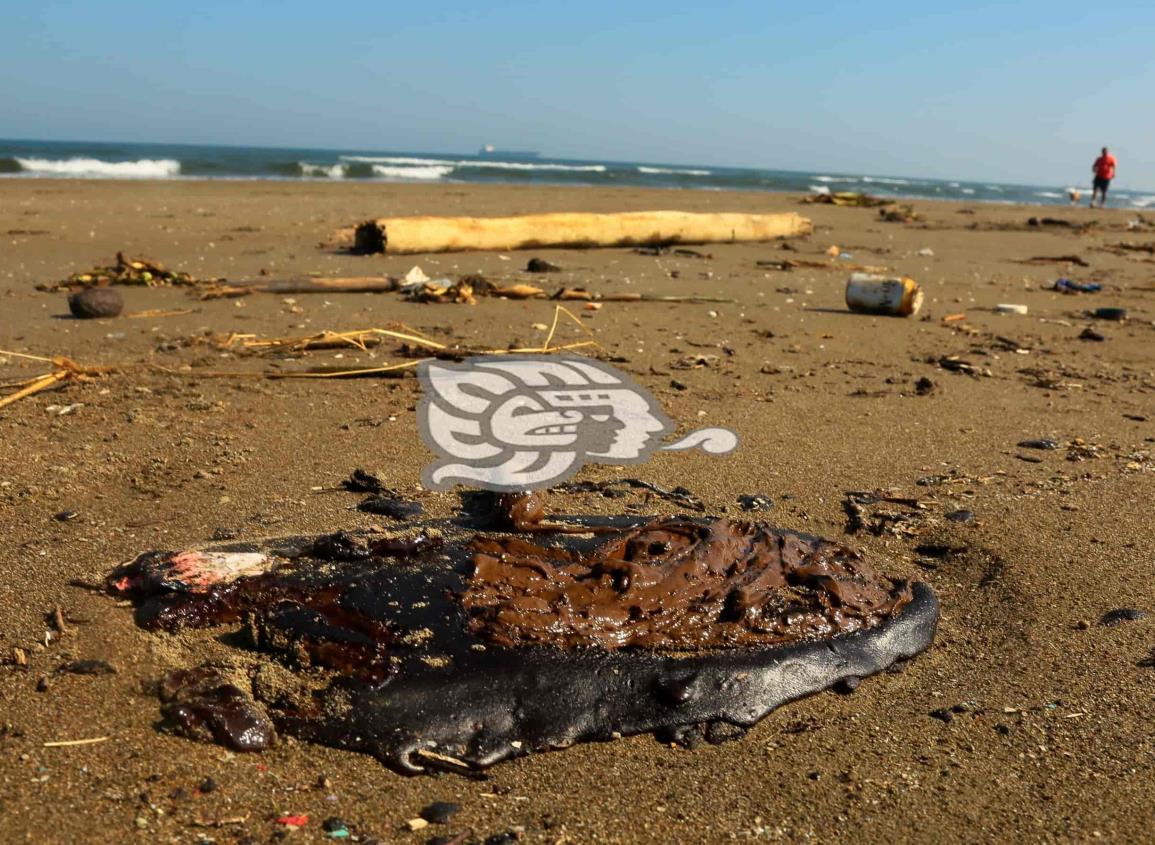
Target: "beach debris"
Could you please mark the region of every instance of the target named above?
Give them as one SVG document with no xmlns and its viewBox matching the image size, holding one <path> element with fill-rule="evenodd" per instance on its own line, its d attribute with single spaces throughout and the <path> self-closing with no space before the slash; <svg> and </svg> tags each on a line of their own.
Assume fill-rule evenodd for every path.
<svg viewBox="0 0 1155 845">
<path fill-rule="evenodd" d="M 109 741 L 111 739 L 110 735 L 90 738 L 70 740 L 52 741 L 42 743 L 42 747 L 49 748 L 74 747 L 98 744 Z"/>
<path fill-rule="evenodd" d="M 161 286 L 186 286 L 200 283 L 188 273 L 172 271 L 158 262 L 145 258 L 127 259 L 123 252 L 117 252 L 114 265 L 95 267 L 88 271 L 72 274 L 64 281 L 52 284 L 38 284 L 35 289 L 49 292 L 115 285 L 128 285 L 154 287 Z"/>
<path fill-rule="evenodd" d="M 682 257 L 704 259 L 712 259 L 713 255 L 709 253 L 703 253 L 696 250 L 685 248 L 679 248 L 667 246 L 646 246 L 644 247 L 638 247 L 632 250 L 636 254 L 657 257 L 672 255 L 678 257 Z M 790 248 L 788 242 L 784 242 L 778 246 L 783 249 Z"/>
<path fill-rule="evenodd" d="M 832 245 L 825 250 L 826 255 L 833 258 L 837 258 L 842 252 L 841 248 L 836 245 Z"/>
<path fill-rule="evenodd" d="M 1112 627 L 1128 621 L 1137 621 L 1147 618 L 1149 614 L 1145 611 L 1140 609 L 1129 607 L 1124 607 L 1111 610 L 1103 614 L 1099 621 L 1100 626 Z"/>
<path fill-rule="evenodd" d="M 218 279 L 200 282 L 192 292 L 202 300 L 244 297 L 255 293 L 294 294 L 319 293 L 323 294 L 346 293 L 382 293 L 398 291 L 402 283 L 397 279 L 379 276 L 357 277 L 332 277 L 304 276 L 286 279 L 230 282 Z"/>
<path fill-rule="evenodd" d="M 379 475 L 356 467 L 349 478 L 341 482 L 341 488 L 350 492 L 367 493 L 382 493 L 387 490 Z"/>
<path fill-rule="evenodd" d="M 434 281 L 422 281 L 403 283 L 399 289 L 406 299 L 411 302 L 430 303 L 444 303 L 475 304 L 474 287 L 465 277 L 455 282 L 451 282 L 448 278 Z"/>
<path fill-rule="evenodd" d="M 917 313 L 921 307 L 924 295 L 918 283 L 907 277 L 891 277 L 862 273 L 853 273 L 848 280 L 845 291 L 845 300 L 848 308 L 852 311 L 862 313 L 901 316 L 911 316 Z"/>
<path fill-rule="evenodd" d="M 1098 283 L 1086 283 L 1076 282 L 1064 277 L 1059 279 L 1053 284 L 1052 289 L 1064 293 L 1094 293 L 1102 290 L 1102 285 Z"/>
<path fill-rule="evenodd" d="M 933 393 L 936 388 L 936 386 L 932 380 L 924 376 L 916 381 L 914 386 L 916 395 L 925 396 Z"/>
<path fill-rule="evenodd" d="M 1106 336 L 1099 332 L 1093 328 L 1088 326 L 1083 329 L 1078 338 L 1082 340 L 1101 342 L 1106 340 Z"/>
<path fill-rule="evenodd" d="M 1126 252 L 1143 252 L 1155 254 L 1155 242 L 1142 243 L 1138 243 L 1127 241 L 1123 241 L 1110 245 L 1106 248 Z"/>
<path fill-rule="evenodd" d="M 639 489 L 655 495 L 664 500 L 670 501 L 683 508 L 701 513 L 705 511 L 705 505 L 682 485 L 667 489 L 656 484 L 636 478 L 621 478 L 603 481 L 570 481 L 558 485 L 551 489 L 565 493 L 575 493 L 598 492 L 609 498 L 619 498 L 623 493 L 623 488 Z"/>
<path fill-rule="evenodd" d="M 238 752 L 253 752 L 265 750 L 275 741 L 275 731 L 264 711 L 247 693 L 228 681 L 220 670 L 209 665 L 190 670 L 174 670 L 165 676 L 159 686 L 162 715 L 183 735 L 204 741 L 213 741 Z"/>
<path fill-rule="evenodd" d="M 801 203 L 808 204 L 827 204 L 842 207 L 852 207 L 871 208 L 889 205 L 891 200 L 883 199 L 859 192 L 837 192 L 831 193 L 819 192 L 803 198 Z"/>
<path fill-rule="evenodd" d="M 767 511 L 773 509 L 774 504 L 772 499 L 768 496 L 763 494 L 743 494 L 738 496 L 737 501 L 740 507 L 744 511 Z"/>
<path fill-rule="evenodd" d="M 1016 259 L 1015 263 L 1031 265 L 1037 265 L 1055 263 L 1059 263 L 1070 264 L 1085 268 L 1091 266 L 1088 262 L 1080 256 L 1075 254 L 1068 255 L 1048 256 L 1036 256 L 1024 259 Z"/>
<path fill-rule="evenodd" d="M 953 522 L 966 524 L 974 522 L 975 518 L 975 514 L 972 510 L 960 509 L 959 510 L 951 511 L 944 514 L 944 518 L 949 521 Z"/>
<path fill-rule="evenodd" d="M 445 824 L 462 809 L 459 803 L 441 801 L 437 801 L 428 805 L 421 810 L 419 816 L 432 824 Z"/>
<path fill-rule="evenodd" d="M 1061 444 L 1057 441 L 1052 439 L 1028 439 L 1017 442 L 1017 447 L 1022 448 L 1041 450 L 1056 450 L 1061 448 Z"/>
<path fill-rule="evenodd" d="M 360 511 L 385 516 L 398 520 L 405 520 L 421 515 L 423 508 L 419 502 L 405 499 L 393 491 L 382 491 L 363 500 L 356 508 Z"/>
<path fill-rule="evenodd" d="M 797 269 L 815 269 L 872 273 L 887 273 L 890 268 L 878 265 L 868 265 L 840 262 L 807 260 L 803 259 L 782 259 L 778 260 L 758 260 L 755 265 L 761 268 L 787 272 Z"/>
<path fill-rule="evenodd" d="M 782 237 L 807 235 L 811 230 L 810 221 L 796 214 L 693 213 L 674 211 L 607 213 L 562 213 L 489 218 L 467 217 L 401 217 L 366 221 L 357 226 L 353 250 L 361 254 L 393 254 L 491 250 L 501 251 L 550 247 L 571 248 L 769 241 Z"/>
<path fill-rule="evenodd" d="M 919 513 L 927 507 L 915 498 L 894 496 L 878 491 L 848 491 L 843 501 L 843 508 L 847 516 L 846 533 L 853 535 L 864 531 L 876 536 L 887 534 L 898 536 L 911 536 L 916 532 L 921 519 Z M 902 506 L 906 511 L 895 510 L 891 505 Z"/>
<path fill-rule="evenodd" d="M 101 287 L 99 288 L 88 288 L 72 293 L 68 298 L 69 309 L 73 316 L 79 319 L 91 319 L 116 317 L 122 312 L 124 304 L 121 294 L 112 288 Z"/>
<path fill-rule="evenodd" d="M 116 674 L 117 670 L 106 661 L 95 659 L 68 661 L 56 669 L 57 674 L 64 673 L 83 675 L 107 675 Z"/>
<path fill-rule="evenodd" d="M 45 357 L 7 350 L 0 350 L 0 358 L 9 357 L 51 364 L 52 369 L 47 373 L 29 378 L 10 380 L 0 380 L 0 390 L 7 389 L 13 391 L 0 397 L 0 409 L 29 396 L 60 385 L 74 381 L 81 381 L 123 371 L 122 367 L 82 365 L 64 356 Z"/>
<path fill-rule="evenodd" d="M 919 214 L 913 210 L 913 206 L 906 204 L 895 204 L 879 209 L 879 218 L 884 222 L 911 223 L 920 219 Z"/>
<path fill-rule="evenodd" d="M 527 262 L 526 271 L 533 273 L 543 273 L 560 272 L 562 268 L 543 259 L 534 257 Z"/>
<path fill-rule="evenodd" d="M 283 826 L 291 831 L 298 830 L 308 825 L 310 817 L 306 814 L 286 814 L 275 819 L 276 823 Z"/>
<path fill-rule="evenodd" d="M 995 305 L 992 309 L 994 313 L 1002 315 L 1026 315 L 1028 312 L 1028 306 L 1024 304 L 1001 303 Z"/>
<path fill-rule="evenodd" d="M 1049 217 L 1041 217 L 1031 216 L 1027 222 L 1029 227 L 1052 227 L 1074 229 L 1082 230 L 1094 225 L 1094 223 L 1082 223 L 1064 219 Z"/>
<path fill-rule="evenodd" d="M 442 770 L 468 773 L 520 755 L 651 732 L 664 742 L 722 741 L 739 737 L 767 713 L 796 698 L 880 672 L 930 646 L 938 618 L 938 602 L 927 585 L 883 577 L 861 554 L 830 541 L 757 523 L 684 517 L 655 518 L 566 516 L 570 528 L 603 529 L 593 541 L 581 533 L 545 533 L 540 543 L 511 534 L 489 534 L 441 520 L 435 544 L 428 526 L 402 533 L 366 532 L 264 541 L 256 550 L 285 564 L 200 594 L 151 584 L 151 592 L 131 591 L 142 627 L 170 629 L 245 624 L 252 636 L 221 641 L 275 655 L 282 663 L 260 662 L 267 672 L 304 671 L 292 682 L 249 683 L 246 670 L 207 666 L 171 673 L 162 684 L 163 709 L 170 720 L 231 746 L 253 748 L 271 741 L 273 722 L 281 734 L 370 754 L 405 775 Z M 456 807 L 431 805 L 416 819 L 441 823 Z M 534 508 L 525 521 L 539 529 L 546 525 Z M 112 573 L 109 588 L 118 596 L 121 572 Z"/>
<path fill-rule="evenodd" d="M 1112 307 L 1095 308 L 1089 315 L 1097 319 L 1121 322 L 1128 318 L 1128 312 L 1126 308 Z"/>
</svg>

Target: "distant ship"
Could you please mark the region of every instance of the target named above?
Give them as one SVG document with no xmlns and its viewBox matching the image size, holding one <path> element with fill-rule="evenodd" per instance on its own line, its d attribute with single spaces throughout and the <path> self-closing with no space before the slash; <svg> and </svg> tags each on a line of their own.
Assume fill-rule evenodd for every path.
<svg viewBox="0 0 1155 845">
<path fill-rule="evenodd" d="M 510 158 L 537 158 L 541 155 L 538 151 L 510 150 L 498 149 L 490 144 L 482 146 L 478 153 L 479 156 Z"/>
</svg>

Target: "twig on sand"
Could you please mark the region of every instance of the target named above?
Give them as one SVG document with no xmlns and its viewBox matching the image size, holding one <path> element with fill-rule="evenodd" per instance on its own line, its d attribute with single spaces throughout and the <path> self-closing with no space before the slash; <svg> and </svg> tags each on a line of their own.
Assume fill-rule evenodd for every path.
<svg viewBox="0 0 1155 845">
<path fill-rule="evenodd" d="M 101 743 L 110 740 L 109 735 L 100 737 L 84 739 L 47 742 L 43 743 L 43 747 L 49 748 L 54 747 L 69 747 L 89 745 Z"/>
</svg>

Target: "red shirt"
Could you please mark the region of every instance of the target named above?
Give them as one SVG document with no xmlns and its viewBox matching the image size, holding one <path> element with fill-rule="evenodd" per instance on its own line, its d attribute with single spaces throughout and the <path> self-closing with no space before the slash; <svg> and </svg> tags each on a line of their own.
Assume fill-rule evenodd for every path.
<svg viewBox="0 0 1155 845">
<path fill-rule="evenodd" d="M 1108 153 L 1097 158 L 1093 166 L 1095 174 L 1098 178 L 1105 179 L 1114 179 L 1116 167 L 1117 162 L 1115 157 Z"/>
</svg>

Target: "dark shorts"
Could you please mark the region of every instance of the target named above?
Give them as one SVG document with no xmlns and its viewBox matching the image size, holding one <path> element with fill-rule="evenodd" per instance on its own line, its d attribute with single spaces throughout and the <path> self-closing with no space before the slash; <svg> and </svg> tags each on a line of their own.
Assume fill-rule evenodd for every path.
<svg viewBox="0 0 1155 845">
<path fill-rule="evenodd" d="M 1093 189 L 1106 193 L 1109 187 L 1111 180 L 1106 178 L 1096 176 L 1093 181 Z"/>
</svg>

